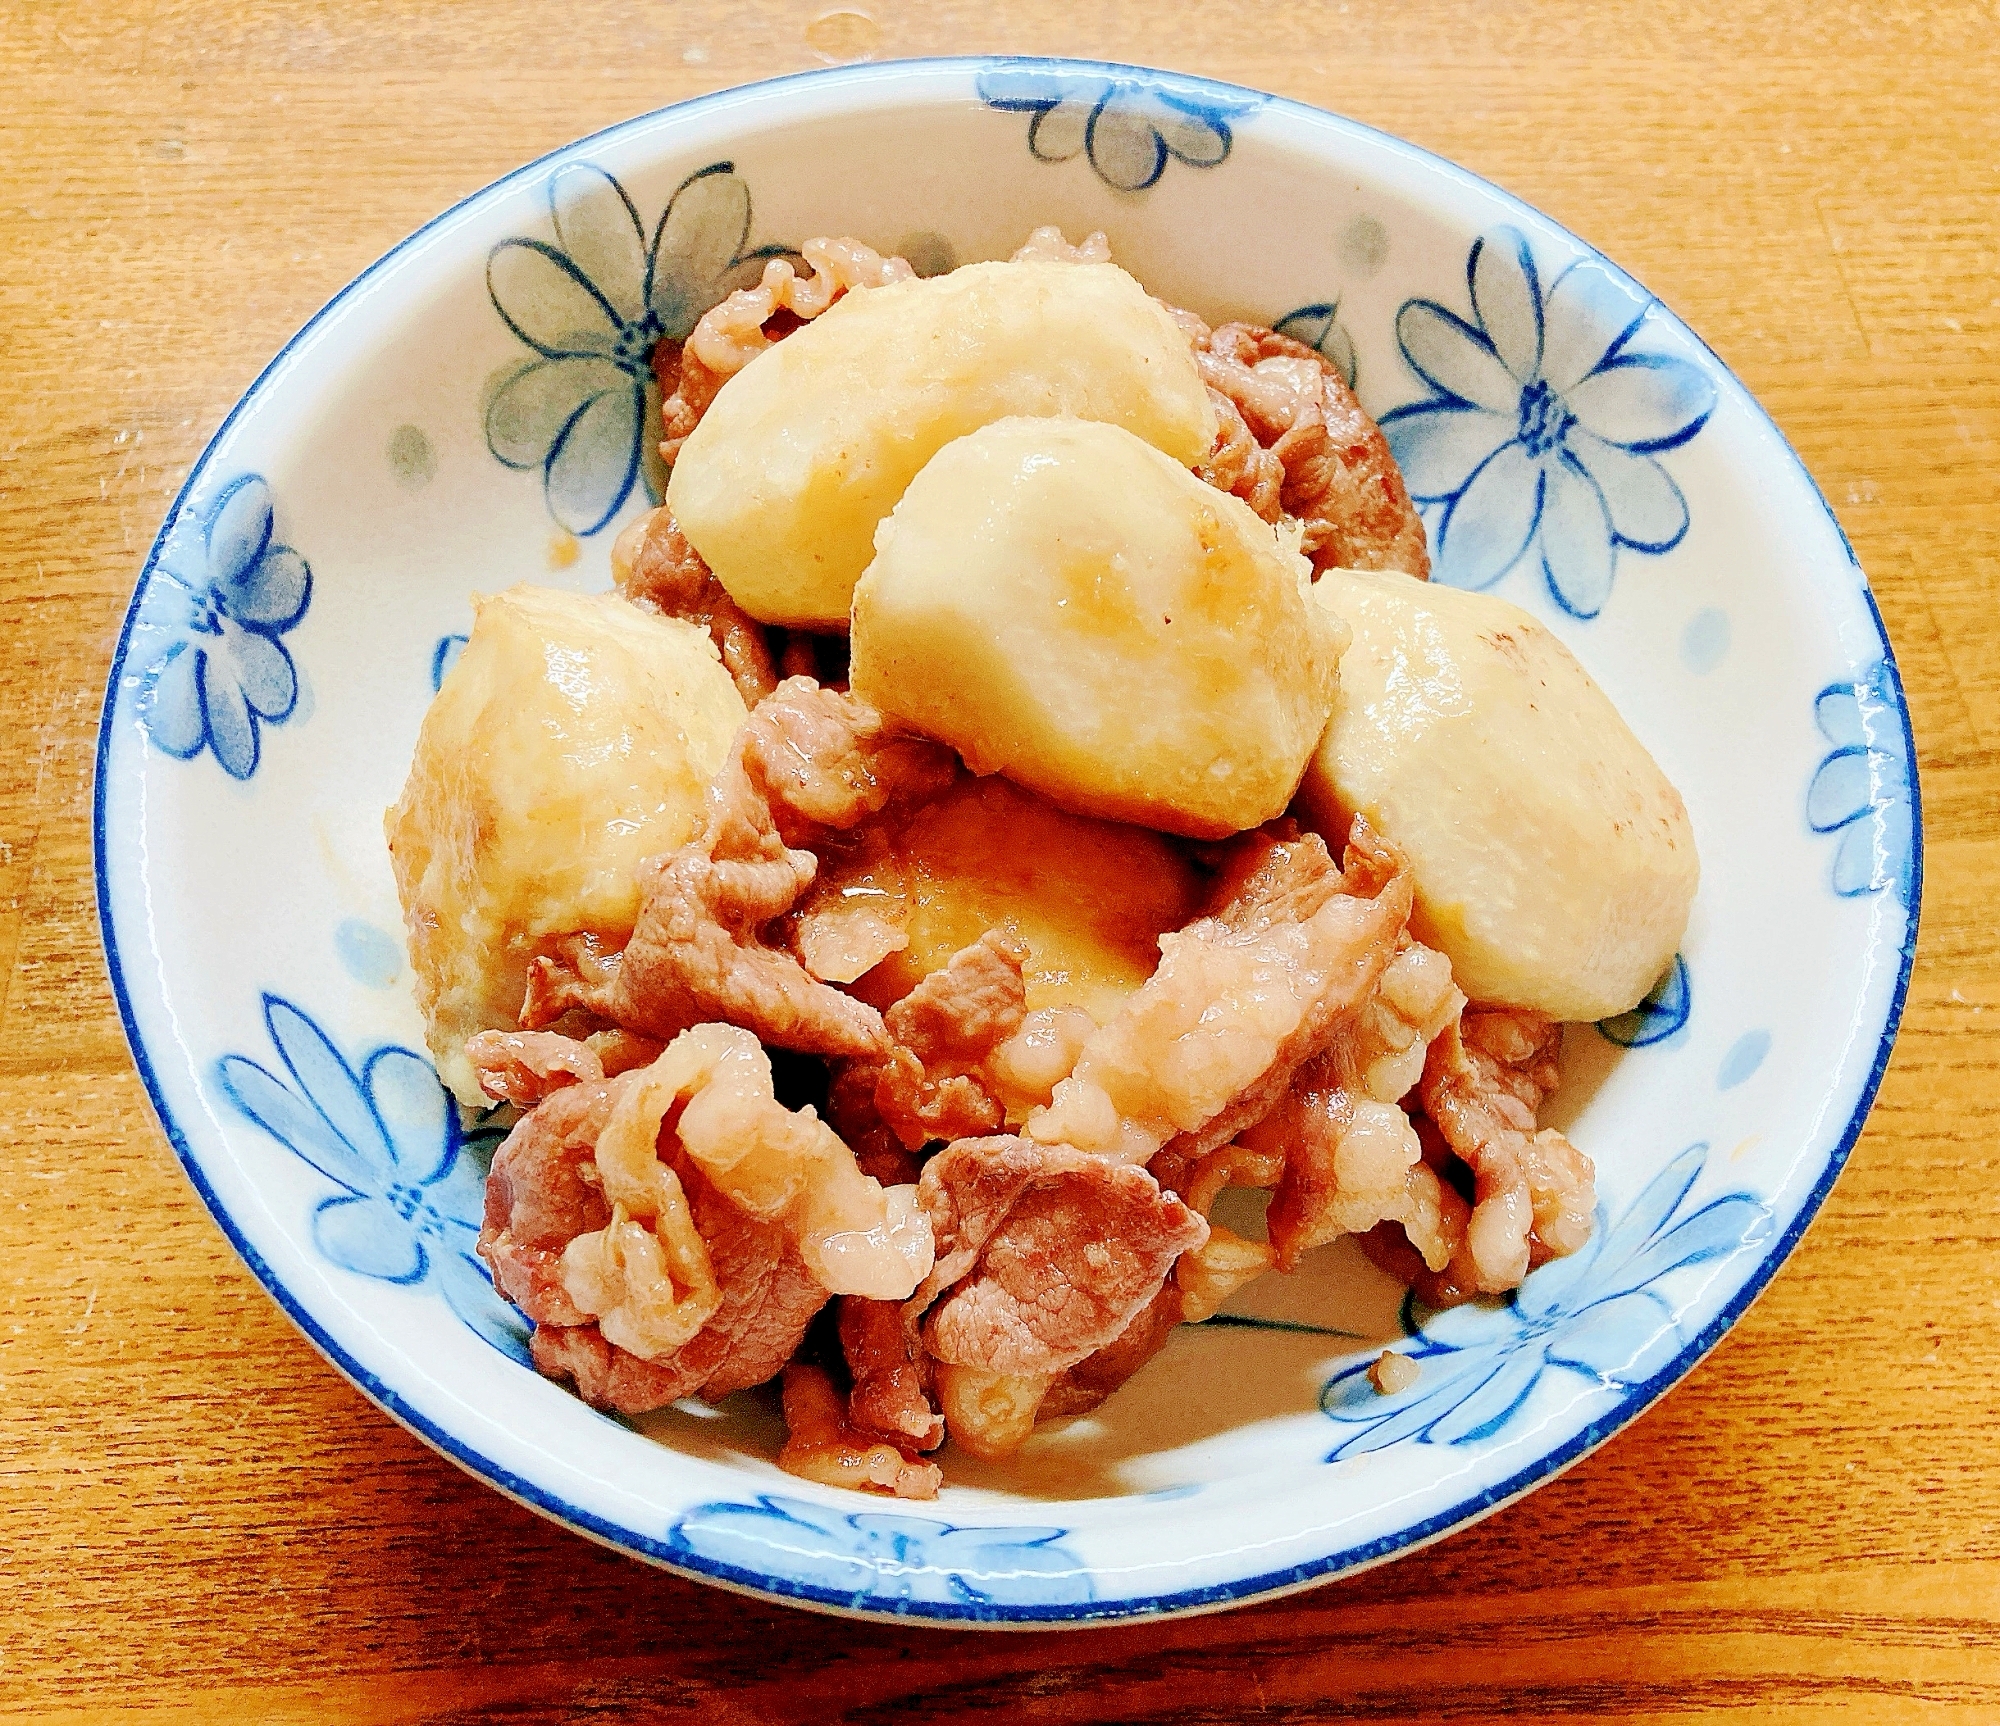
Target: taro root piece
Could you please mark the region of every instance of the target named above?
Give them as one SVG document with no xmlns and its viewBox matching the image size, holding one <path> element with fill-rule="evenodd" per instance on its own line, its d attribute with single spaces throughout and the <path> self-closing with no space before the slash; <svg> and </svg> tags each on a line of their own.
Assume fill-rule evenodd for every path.
<svg viewBox="0 0 2000 1726">
<path fill-rule="evenodd" d="M 1121 425 L 1185 465 L 1202 460 L 1213 440 L 1214 412 L 1186 338 L 1137 282 L 1112 264 L 976 263 L 932 279 L 911 279 L 844 295 L 819 317 L 756 356 L 723 385 L 675 457 L 666 500 L 688 538 L 740 607 L 762 621 L 814 629 L 844 629 L 854 587 L 873 555 L 875 532 L 919 470 L 946 444 L 1006 415 L 1069 415 Z"/>
<path fill-rule="evenodd" d="M 1397 576 L 1332 570 L 1318 581 L 1314 597 L 1353 629 L 1334 717 L 1301 789 L 1301 804 L 1325 833 L 1338 833 L 1358 814 L 1407 854 L 1416 885 L 1413 933 L 1448 956 L 1459 985 L 1473 1001 L 1531 1009 L 1558 1020 L 1595 1020 L 1631 1009 L 1666 970 L 1682 940 L 1700 874 L 1693 832 L 1683 800 L 1609 699 L 1548 627 L 1504 599 Z"/>
<path fill-rule="evenodd" d="M 852 688 L 892 720 L 953 746 L 976 773 L 998 772 L 1075 812 L 1201 838 L 1225 838 L 1283 813 L 1332 712 L 1345 628 L 1311 601 L 1306 561 L 1248 508 L 1120 427 L 1081 420 L 1013 418 L 996 422 L 940 451 L 915 479 L 877 536 L 877 555 L 853 595 Z"/>
</svg>

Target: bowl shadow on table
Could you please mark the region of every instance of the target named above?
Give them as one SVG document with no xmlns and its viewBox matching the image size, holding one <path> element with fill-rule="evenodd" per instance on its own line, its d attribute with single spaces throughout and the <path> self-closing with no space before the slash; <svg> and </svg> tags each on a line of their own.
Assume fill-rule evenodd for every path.
<svg viewBox="0 0 2000 1726">
<path fill-rule="evenodd" d="M 1207 1323 L 1179 1326 L 1164 1349 L 1092 1414 L 1045 1424 L 1017 1456 L 1001 1463 L 984 1462 L 948 1445 L 940 1454 L 948 1485 L 1043 1501 L 1138 1495 L 1255 1471 L 1257 1448 L 1231 1442 L 1263 1422 L 1319 1422 L 1319 1392 L 1337 1370 L 1401 1337 L 1402 1286 L 1374 1267 L 1350 1240 L 1311 1252 L 1293 1276 L 1267 1275 L 1248 1287 Z M 640 1430 L 686 1455 L 769 1468 L 771 1489 L 781 1491 L 787 1478 L 772 1465 L 785 1434 L 774 1386 L 723 1399 L 716 1407 L 689 1402 L 633 1422 Z M 1216 1218 L 1252 1238 L 1263 1238 L 1262 1193 L 1231 1192 L 1218 1205 Z"/>
</svg>

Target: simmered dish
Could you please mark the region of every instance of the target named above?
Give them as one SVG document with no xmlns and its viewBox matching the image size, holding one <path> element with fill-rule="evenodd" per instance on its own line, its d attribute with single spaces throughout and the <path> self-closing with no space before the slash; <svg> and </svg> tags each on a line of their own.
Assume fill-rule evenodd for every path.
<svg viewBox="0 0 2000 1726">
<path fill-rule="evenodd" d="M 824 1483 L 917 1498 L 937 1493 L 943 1443 L 994 1458 L 1111 1395 L 1184 1324 L 1345 1235 L 1435 1306 L 1503 1294 L 1593 1228 L 1593 1163 L 1539 1114 L 1559 1080 L 1560 1024 L 1631 1009 L 1683 936 L 1699 870 L 1685 806 L 1609 701 L 1553 635 L 1502 599 L 1428 586 L 1423 529 L 1379 431 L 1320 355 L 1265 328 L 1206 323 L 1152 298 L 1095 237 L 1076 247 L 1044 228 L 1015 257 L 927 279 L 851 240 L 812 242 L 660 351 L 668 496 L 613 548 L 614 593 L 587 597 L 524 586 L 478 602 L 469 645 L 437 694 L 387 830 L 434 1061 L 462 1105 L 513 1116 L 490 1172 L 480 1250 L 498 1290 L 532 1320 L 535 1365 L 597 1406 L 630 1414 L 782 1380 L 787 1470 Z M 1261 1239 L 1211 1220 L 1228 1187 L 1269 1193 Z"/>
</svg>

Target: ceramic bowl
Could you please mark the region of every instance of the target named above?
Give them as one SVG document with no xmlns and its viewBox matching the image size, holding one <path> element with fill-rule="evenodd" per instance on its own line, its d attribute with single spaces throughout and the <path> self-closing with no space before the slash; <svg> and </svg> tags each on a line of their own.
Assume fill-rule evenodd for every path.
<svg viewBox="0 0 2000 1726">
<path fill-rule="evenodd" d="M 128 1037 L 162 1125 L 201 1196 L 257 1276 L 311 1340 L 389 1414 L 505 1494 L 638 1557 L 766 1596 L 857 1613 L 987 1623 L 1159 1616 L 1270 1595 L 1386 1558 L 1492 1511 L 1603 1442 L 1689 1371 L 1770 1278 L 1825 1196 L 1859 1130 L 1887 1058 L 1909 971 L 1920 879 L 1917 789 L 1898 674 L 1863 576 L 1816 487 L 1757 403 L 1686 327 L 1592 248 L 1497 189 L 1402 142 L 1297 104 L 1174 74 L 1067 61 L 961 60 L 833 70 L 725 92 L 631 121 L 522 168 L 422 228 L 338 295 L 264 371 L 197 462 L 141 573 L 106 695 L 95 796 L 101 922 Z M 1044 1431 L 1005 1469 L 954 1460 L 935 1504 L 897 1504 L 820 1488 L 777 1471 L 775 1401 L 757 1392 L 627 1423 L 595 1412 L 527 1367 L 522 1326 L 471 1256 L 491 1135 L 458 1119 L 425 1061 L 381 830 L 426 704 L 470 623 L 469 595 L 523 579 L 602 589 L 615 528 L 659 494 L 651 352 L 773 253 L 819 234 L 855 234 L 930 271 L 1007 253 L 1041 222 L 1109 233 L 1117 259 L 1172 302 L 1279 325 L 1335 359 L 1386 428 L 1426 516 L 1439 580 L 1491 589 L 1543 616 L 1602 683 L 1687 797 L 1705 868 L 1684 951 L 1636 1013 L 1569 1033 L 1558 1120 L 1597 1163 L 1601 1212 L 1589 1247 L 1535 1272 L 1514 1300 L 1426 1316 L 1345 1244 L 1190 1328 L 1094 1417 Z M 1360 1372 L 1385 1345 L 1418 1359 L 1413 1388 L 1378 1396 Z"/>
</svg>

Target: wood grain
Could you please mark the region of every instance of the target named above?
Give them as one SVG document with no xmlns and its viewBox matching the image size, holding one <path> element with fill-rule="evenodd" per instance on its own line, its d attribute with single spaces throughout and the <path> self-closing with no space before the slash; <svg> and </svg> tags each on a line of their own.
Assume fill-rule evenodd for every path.
<svg viewBox="0 0 2000 1726">
<path fill-rule="evenodd" d="M 737 1724 L 996 1717 L 1023 1721 L 1996 1720 L 2000 1710 L 2000 1014 L 2000 458 L 2000 90 L 1992 3 L 1875 7 L 1727 0 L 1591 5 L 1380 0 L 1253 9 L 1025 0 L 867 0 L 878 55 L 1032 50 L 1148 60 L 1257 84 L 1383 125 L 1493 178 L 1605 247 L 1694 324 L 1770 408 L 1822 484 L 1870 573 L 1904 667 L 1919 744 L 1929 838 L 1923 939 L 1902 1042 L 1852 1164 L 1791 1264 L 1713 1357 L 1634 1429 L 1529 1500 L 1419 1555 L 1287 1601 L 1175 1625 L 994 1638 L 837 1624 L 674 1581 L 560 1532 L 456 1473 L 360 1400 L 276 1313 L 197 1205 L 147 1113 L 108 999 L 91 906 L 88 805 L 95 712 L 138 562 L 182 474 L 259 365 L 330 293 L 413 226 L 501 172 L 580 133 L 688 94 L 816 63 L 807 35 L 827 0 L 356 0 L 7 0 L 0 16 L 0 908 L 0 1712 L 15 1718 L 397 1722 L 618 1717 Z"/>
</svg>

